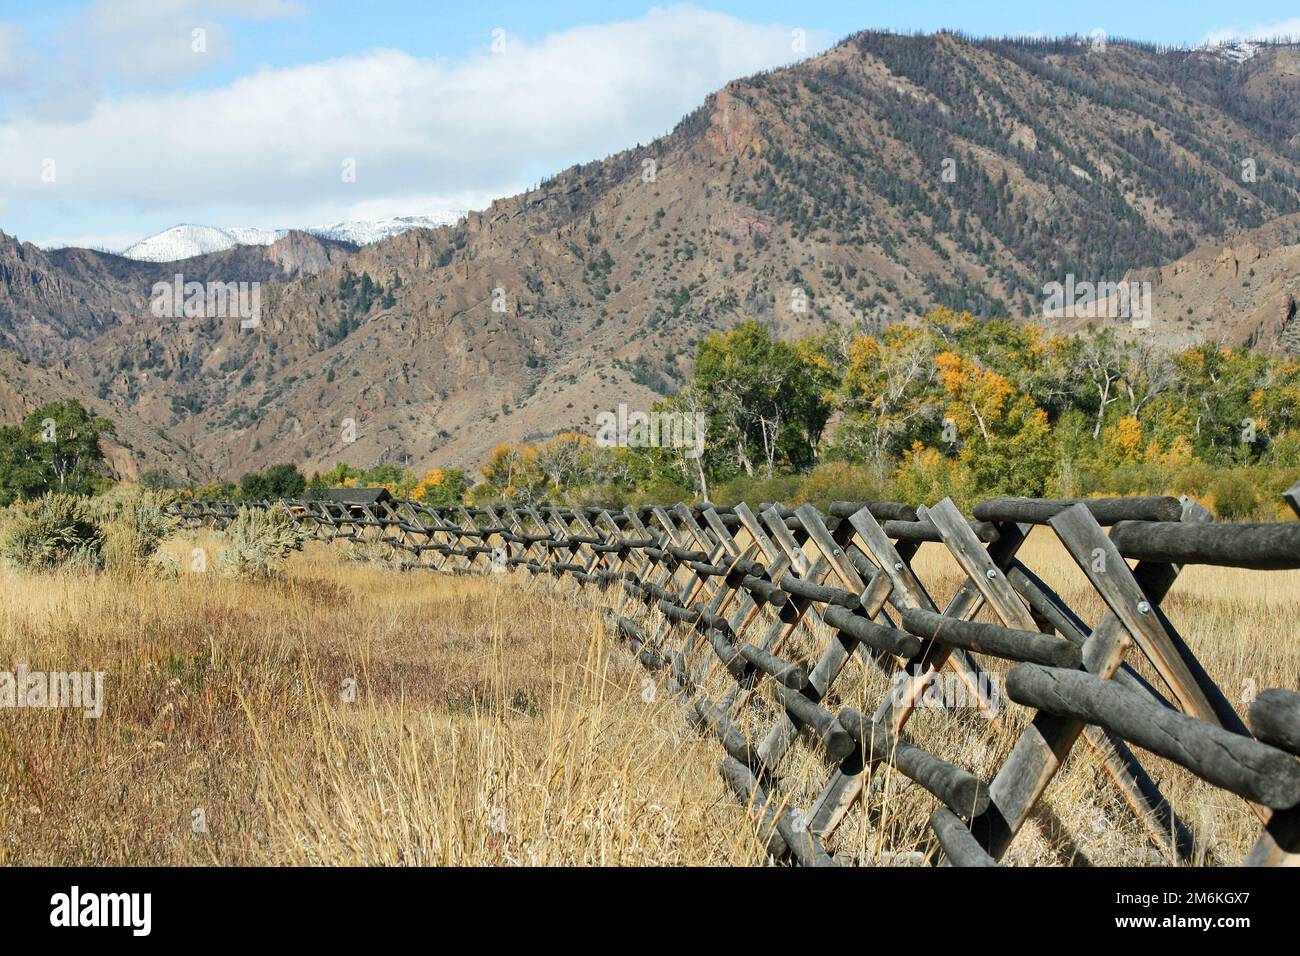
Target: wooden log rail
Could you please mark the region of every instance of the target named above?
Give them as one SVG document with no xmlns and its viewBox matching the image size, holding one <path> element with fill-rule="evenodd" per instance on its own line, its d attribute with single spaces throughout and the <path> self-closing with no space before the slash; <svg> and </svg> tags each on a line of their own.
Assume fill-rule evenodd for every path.
<svg viewBox="0 0 1300 956">
<path fill-rule="evenodd" d="M 1128 745 L 1159 755 L 1243 801 L 1263 826 L 1244 864 L 1300 865 L 1300 694 L 1293 689 L 1264 690 L 1243 720 L 1159 607 L 1185 564 L 1197 563 L 1259 570 L 1300 569 L 1300 524 L 1215 524 L 1195 502 L 1164 497 L 1069 500 L 998 498 L 980 503 L 965 517 L 948 498 L 927 508 L 882 501 L 836 501 L 823 513 L 810 506 L 693 503 L 616 510 L 519 505 L 437 508 L 406 500 L 373 504 L 303 500 L 282 503 L 311 535 L 399 559 L 400 566 L 461 574 L 511 573 L 600 603 L 612 634 L 681 701 L 688 725 L 718 739 L 721 777 L 746 809 L 762 845 L 773 858 L 808 865 L 837 865 L 836 833 L 850 811 L 893 772 L 934 804 L 925 848 L 929 862 L 960 866 L 997 866 L 1081 737 L 1098 753 L 1103 768 L 1155 847 L 1174 865 L 1209 857 Z M 1006 759 L 986 780 L 908 739 L 904 727 L 944 669 L 952 671 L 1003 737 L 1020 728 Z M 1019 559 L 1018 551 L 1036 525 L 1055 535 L 1107 610 L 1091 625 Z M 943 609 L 934 604 L 912 563 L 921 546 L 944 549 L 966 579 Z M 185 526 L 224 529 L 244 507 L 267 508 L 277 503 L 182 501 L 176 508 Z M 787 779 L 794 748 L 809 748 L 827 772 L 817 797 L 802 807 L 795 798 L 809 783 Z M 988 658 L 1008 662 L 1005 703 L 1028 708 L 1028 720 L 1011 725 L 988 706 Z M 887 679 L 889 689 L 870 713 L 857 708 L 867 672 Z M 1141 655 L 1155 679 L 1146 679 L 1127 659 Z M 1299 485 L 1285 495 L 1300 517 Z"/>
</svg>

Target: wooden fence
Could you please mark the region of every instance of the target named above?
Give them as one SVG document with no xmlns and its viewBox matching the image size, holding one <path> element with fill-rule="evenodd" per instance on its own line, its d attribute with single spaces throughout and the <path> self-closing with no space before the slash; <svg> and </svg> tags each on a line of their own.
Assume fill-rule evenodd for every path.
<svg viewBox="0 0 1300 956">
<path fill-rule="evenodd" d="M 534 507 L 432 508 L 409 500 L 353 505 L 336 501 L 286 501 L 293 516 L 316 537 L 382 549 L 409 567 L 464 573 L 526 571 L 578 592 L 611 591 L 609 626 L 682 702 L 693 727 L 716 736 L 723 752 L 721 776 L 746 806 L 770 855 L 805 865 L 834 865 L 826 841 L 887 765 L 934 796 L 932 857 L 946 865 L 991 866 L 1002 858 L 1080 737 L 1101 756 L 1106 773 L 1163 857 L 1173 864 L 1192 862 L 1198 841 L 1131 749 L 1136 744 L 1243 800 L 1262 824 L 1246 865 L 1300 864 L 1300 692 L 1264 690 L 1249 705 L 1247 726 L 1160 608 L 1184 565 L 1194 563 L 1264 570 L 1300 569 L 1300 521 L 1272 524 L 1216 524 L 1199 504 L 1163 497 L 1082 500 L 992 499 L 964 516 L 948 498 L 926 509 L 893 502 L 835 502 L 829 508 L 698 504 L 623 509 Z M 986 780 L 908 741 L 905 726 L 940 671 L 948 667 L 983 702 L 989 685 L 982 658 L 1006 660 L 1005 695 L 1029 711 L 1005 760 Z M 1016 556 L 1036 524 L 1050 527 L 1107 610 L 1091 625 Z M 936 604 L 912 564 L 925 544 L 946 549 L 966 577 L 943 608 Z M 794 747 L 814 747 L 825 775 L 801 806 L 785 783 L 782 770 Z M 874 708 L 845 706 L 846 665 L 854 658 L 889 679 Z M 226 526 L 242 505 L 187 501 L 179 507 L 188 525 Z M 1299 484 L 1286 496 L 1300 516 Z M 1000 623 L 974 621 L 985 606 Z M 1150 664 L 1138 669 L 1125 659 L 1136 654 Z"/>
</svg>

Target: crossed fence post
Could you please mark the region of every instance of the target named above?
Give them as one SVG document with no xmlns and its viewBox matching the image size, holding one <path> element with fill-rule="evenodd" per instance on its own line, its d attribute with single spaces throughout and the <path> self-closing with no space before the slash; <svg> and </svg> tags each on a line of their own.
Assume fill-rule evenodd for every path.
<svg viewBox="0 0 1300 956">
<path fill-rule="evenodd" d="M 977 505 L 969 520 L 947 498 L 924 510 L 892 502 L 834 502 L 825 515 L 813 507 L 679 505 L 622 510 L 534 507 L 432 509 L 414 502 L 358 506 L 293 501 L 292 515 L 324 540 L 383 543 L 416 556 L 402 565 L 464 574 L 489 569 L 525 570 L 579 595 L 614 589 L 609 622 L 647 668 L 664 673 L 691 724 L 715 735 L 723 750 L 721 775 L 755 816 L 758 835 L 770 854 L 813 866 L 836 863 L 828 848 L 845 816 L 891 768 L 938 799 L 929 821 L 938 858 L 953 865 L 995 865 L 1004 855 L 1081 736 L 1098 754 L 1105 771 L 1156 847 L 1172 862 L 1191 862 L 1197 847 L 1191 829 L 1171 807 L 1129 745 L 1144 747 L 1243 799 L 1264 824 L 1247 864 L 1300 864 L 1300 693 L 1268 690 L 1252 704 L 1248 728 L 1159 607 L 1185 562 L 1256 568 L 1300 568 L 1300 521 L 1273 525 L 1214 525 L 1203 508 L 1168 497 L 1076 500 L 996 499 Z M 988 681 L 979 656 L 1010 661 L 1006 694 L 1034 714 L 989 782 L 909 741 L 904 725 L 944 667 L 953 670 L 982 705 Z M 1036 525 L 1050 528 L 1108 610 L 1090 626 L 1018 558 L 1020 548 Z M 779 771 L 801 739 L 817 750 L 829 774 L 808 808 L 796 807 Z M 941 545 L 966 578 L 940 612 L 912 564 L 920 546 Z M 869 716 L 837 702 L 853 659 L 887 677 L 890 688 Z M 239 511 L 234 503 L 186 503 L 177 508 L 186 525 L 227 526 Z M 1164 689 L 1145 679 L 1124 658 L 1130 651 L 1146 658 Z M 820 649 L 802 664 L 794 638 Z M 1300 517 L 1300 484 L 1285 499 Z M 975 620 L 986 607 L 997 623 Z"/>
</svg>

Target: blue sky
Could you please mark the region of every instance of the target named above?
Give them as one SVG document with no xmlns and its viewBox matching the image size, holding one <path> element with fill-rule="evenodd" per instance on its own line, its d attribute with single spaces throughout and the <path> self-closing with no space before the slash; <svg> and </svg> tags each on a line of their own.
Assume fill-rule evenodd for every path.
<svg viewBox="0 0 1300 956">
<path fill-rule="evenodd" d="M 702 2 L 686 6 L 627 2 L 343 2 L 339 0 L 6 0 L 0 7 L 0 229 L 26 240 L 118 247 L 179 222 L 272 227 L 481 207 L 562 168 L 655 138 L 729 79 L 814 54 L 845 35 L 866 28 L 927 32 L 947 27 L 978 35 L 1105 33 L 1185 46 L 1236 36 L 1300 32 L 1300 14 L 1292 3 L 1098 2 L 1068 5 L 1033 2 Z M 797 28 L 807 35 L 803 51 L 791 41 Z M 350 162 L 357 173 L 350 181 L 339 172 Z"/>
</svg>

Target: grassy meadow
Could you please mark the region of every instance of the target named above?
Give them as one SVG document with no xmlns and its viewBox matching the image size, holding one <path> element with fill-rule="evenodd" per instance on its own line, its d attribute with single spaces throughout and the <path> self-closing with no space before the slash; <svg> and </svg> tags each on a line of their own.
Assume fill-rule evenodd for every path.
<svg viewBox="0 0 1300 956">
<path fill-rule="evenodd" d="M 0 669 L 104 671 L 106 704 L 99 720 L 71 710 L 0 710 L 0 864 L 647 865 L 760 864 L 765 858 L 745 814 L 716 771 L 722 751 L 713 740 L 687 728 L 680 708 L 610 636 L 602 615 L 622 602 L 612 593 L 578 595 L 525 572 L 473 577 L 399 571 L 382 561 L 351 560 L 344 549 L 310 542 L 279 579 L 257 581 L 189 570 L 191 548 L 221 549 L 216 535 L 177 535 L 165 547 L 183 569 L 179 575 L 0 571 Z M 1188 568 L 1165 604 L 1171 618 L 1233 701 L 1255 688 L 1300 686 L 1294 611 L 1300 574 Z M 1156 861 L 1136 822 L 1105 777 L 1098 756 L 1081 742 L 1005 860 L 1012 864 L 1142 864 Z M 930 848 L 925 822 L 934 798 L 887 772 L 829 841 L 841 861 L 872 865 L 916 863 Z M 988 778 L 1009 750 L 1025 712 L 1007 701 L 999 720 L 921 707 L 907 726 L 914 741 Z M 1218 863 L 1240 860 L 1259 830 L 1245 804 L 1145 754 L 1144 760 Z M 1022 551 L 1027 562 L 1091 622 L 1101 614 L 1080 574 L 1041 528 Z M 806 806 L 829 773 L 814 747 L 800 742 L 785 763 L 791 800 Z M 887 684 L 854 660 L 832 700 L 871 709 Z M 926 545 L 915 563 L 939 602 L 961 579 L 937 545 Z M 827 634 L 817 625 L 787 646 L 788 654 L 810 663 Z"/>
</svg>

